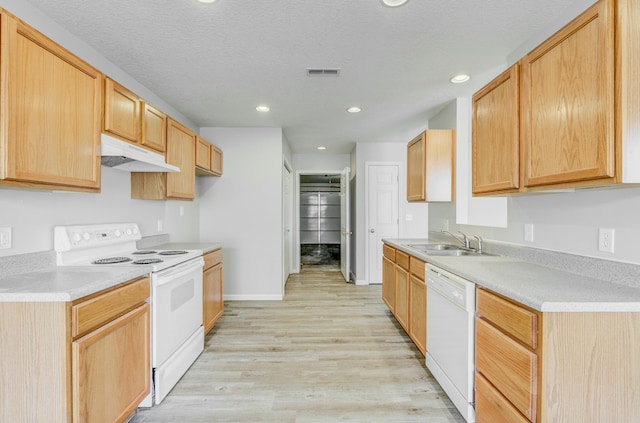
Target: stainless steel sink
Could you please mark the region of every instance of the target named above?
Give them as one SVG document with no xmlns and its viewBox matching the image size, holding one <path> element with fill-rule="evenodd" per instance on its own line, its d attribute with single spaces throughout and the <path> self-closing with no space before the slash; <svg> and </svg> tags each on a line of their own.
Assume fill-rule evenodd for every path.
<svg viewBox="0 0 640 423">
<path fill-rule="evenodd" d="M 454 245 L 450 244 L 408 244 L 408 247 L 425 253 L 435 251 L 441 251 L 460 250 L 460 248 Z"/>
<path fill-rule="evenodd" d="M 494 254 L 483 253 L 485 252 L 480 253 L 476 251 L 469 250 L 452 244 L 408 244 L 407 246 L 426 255 L 435 256 L 490 256 Z"/>
</svg>

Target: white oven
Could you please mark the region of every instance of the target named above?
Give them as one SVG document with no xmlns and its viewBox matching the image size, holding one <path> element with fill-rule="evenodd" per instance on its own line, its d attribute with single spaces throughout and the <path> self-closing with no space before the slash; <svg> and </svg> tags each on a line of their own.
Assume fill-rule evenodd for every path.
<svg viewBox="0 0 640 423">
<path fill-rule="evenodd" d="M 161 402 L 204 349 L 204 331 L 202 325 L 202 307 L 203 269 L 204 263 L 201 250 L 138 250 L 136 243 L 142 237 L 136 223 L 61 226 L 54 228 L 54 241 L 58 266 L 90 266 L 97 270 L 107 267 L 126 267 L 137 266 L 149 273 L 151 282 L 151 336 L 152 390 L 139 406 L 150 407 Z"/>
<path fill-rule="evenodd" d="M 152 299 L 152 332 L 151 336 L 154 391 L 153 404 L 159 404 L 202 352 L 204 347 L 204 331 L 202 325 L 202 302 L 203 270 L 204 260 L 200 257 L 161 271 L 151 273 Z M 149 397 L 147 398 L 141 406 L 151 406 Z"/>
</svg>

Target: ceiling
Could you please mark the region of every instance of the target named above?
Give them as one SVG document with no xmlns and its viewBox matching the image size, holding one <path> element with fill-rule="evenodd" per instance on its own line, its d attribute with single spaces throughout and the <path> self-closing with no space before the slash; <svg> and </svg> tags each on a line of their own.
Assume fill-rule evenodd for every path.
<svg viewBox="0 0 640 423">
<path fill-rule="evenodd" d="M 320 144 L 327 147 L 326 153 L 349 153 L 356 142 L 407 142 L 425 128 L 429 118 L 455 97 L 469 95 L 498 73 L 505 65 L 507 55 L 565 10 L 575 0 L 411 0 L 401 8 L 387 8 L 377 0 L 220 0 L 212 4 L 202 4 L 192 0 L 27 0 L 181 112 L 199 127 L 282 127 L 294 153 L 312 153 Z M 307 77 L 306 68 L 340 68 L 339 77 Z M 470 73 L 473 80 L 460 86 L 449 83 L 449 77 L 460 72 Z M 257 113 L 255 106 L 266 103 L 272 110 L 267 113 Z M 355 104 L 363 109 L 359 114 L 346 113 L 346 109 Z"/>
</svg>

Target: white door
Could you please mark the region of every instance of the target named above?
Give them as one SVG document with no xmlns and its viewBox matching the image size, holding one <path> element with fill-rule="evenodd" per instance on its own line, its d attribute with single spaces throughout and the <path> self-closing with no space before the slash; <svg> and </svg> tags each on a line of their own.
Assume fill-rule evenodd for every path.
<svg viewBox="0 0 640 423">
<path fill-rule="evenodd" d="M 291 229 L 292 223 L 292 179 L 291 170 L 286 162 L 283 167 L 283 295 L 285 285 L 291 270 L 292 240 L 292 233 Z"/>
<path fill-rule="evenodd" d="M 380 284 L 382 280 L 382 238 L 397 238 L 399 224 L 398 220 L 399 210 L 399 186 L 398 177 L 399 165 L 367 164 L 367 179 L 366 183 L 367 189 L 367 239 L 367 283 L 372 284 Z"/>
<path fill-rule="evenodd" d="M 346 282 L 350 281 L 350 241 L 352 233 L 350 227 L 349 219 L 350 215 L 349 201 L 350 201 L 349 185 L 350 181 L 350 168 L 348 167 L 341 172 L 340 185 L 340 216 L 341 228 L 340 263 L 341 272 Z"/>
</svg>

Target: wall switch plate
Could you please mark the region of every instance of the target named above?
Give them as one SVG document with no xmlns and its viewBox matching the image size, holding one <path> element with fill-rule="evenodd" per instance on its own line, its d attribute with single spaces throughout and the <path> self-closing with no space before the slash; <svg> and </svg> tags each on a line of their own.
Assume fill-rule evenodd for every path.
<svg viewBox="0 0 640 423">
<path fill-rule="evenodd" d="M 533 242 L 534 240 L 534 225 L 532 224 L 525 224 L 524 227 L 524 240 L 529 242 Z"/>
<path fill-rule="evenodd" d="M 413 221 L 413 215 L 411 214 L 406 214 L 405 216 L 405 220 L 408 221 Z"/>
<path fill-rule="evenodd" d="M 613 253 L 614 251 L 614 240 L 615 230 L 611 228 L 599 228 L 598 241 L 598 251 Z"/>
<path fill-rule="evenodd" d="M 449 220 L 447 219 L 443 219 L 442 227 L 442 231 L 448 231 L 449 229 Z"/>
<path fill-rule="evenodd" d="M 0 228 L 0 249 L 8 249 L 12 248 L 12 228 L 10 227 L 2 227 L 4 228 Z"/>
</svg>

